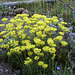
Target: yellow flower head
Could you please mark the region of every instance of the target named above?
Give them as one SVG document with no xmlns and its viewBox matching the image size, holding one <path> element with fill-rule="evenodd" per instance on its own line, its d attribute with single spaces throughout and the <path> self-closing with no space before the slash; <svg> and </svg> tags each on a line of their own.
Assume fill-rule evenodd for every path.
<svg viewBox="0 0 75 75">
<path fill-rule="evenodd" d="M 3 18 L 2 21 L 7 21 L 9 19 L 7 18 Z"/>
<path fill-rule="evenodd" d="M 0 34 L 1 35 L 5 34 L 6 32 L 7 31 L 2 31 Z"/>
<path fill-rule="evenodd" d="M 59 32 L 60 35 L 64 35 L 64 32 Z"/>
<path fill-rule="evenodd" d="M 28 51 L 28 55 L 31 56 L 33 53 L 34 52 Z"/>
<path fill-rule="evenodd" d="M 57 54 L 53 54 L 52 60 L 53 59 L 54 59 L 56 55 Z"/>
<path fill-rule="evenodd" d="M 34 59 L 34 60 L 38 60 L 39 58 L 39 56 L 35 56 Z"/>
<path fill-rule="evenodd" d="M 43 68 L 47 68 L 48 66 L 48 64 L 43 64 L 42 66 Z"/>
<path fill-rule="evenodd" d="M 8 56 L 11 55 L 11 52 L 8 51 L 7 54 Z"/>
<path fill-rule="evenodd" d="M 0 27 L 4 27 L 6 25 L 4 24 L 0 24 Z"/>
<path fill-rule="evenodd" d="M 0 43 L 3 42 L 3 39 L 0 39 Z"/>
<path fill-rule="evenodd" d="M 64 38 L 61 36 L 58 36 L 52 40 L 56 41 L 60 41 Z"/>
<path fill-rule="evenodd" d="M 24 63 L 26 65 L 30 64 L 28 63 L 30 62 L 25 60 Z"/>
<path fill-rule="evenodd" d="M 28 65 L 33 62 L 31 58 L 29 57 L 28 56 L 24 62 L 25 65 Z"/>
<path fill-rule="evenodd" d="M 69 44 L 65 41 L 61 41 L 62 46 L 65 46 Z"/>
<path fill-rule="evenodd" d="M 39 61 L 38 64 L 40 66 L 44 65 L 44 62 L 43 61 Z"/>
<path fill-rule="evenodd" d="M 66 25 L 68 24 L 65 22 L 60 22 L 61 24 Z"/>
<path fill-rule="evenodd" d="M 49 51 L 50 46 L 49 48 L 49 46 L 44 46 L 43 49 L 43 51 Z"/>
<path fill-rule="evenodd" d="M 34 49 L 34 53 L 37 54 L 41 52 L 41 49 L 35 48 Z"/>
</svg>

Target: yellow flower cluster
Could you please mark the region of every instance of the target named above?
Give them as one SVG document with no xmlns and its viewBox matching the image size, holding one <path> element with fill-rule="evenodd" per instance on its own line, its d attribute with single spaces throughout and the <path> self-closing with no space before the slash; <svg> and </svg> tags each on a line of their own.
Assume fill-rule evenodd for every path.
<svg viewBox="0 0 75 75">
<path fill-rule="evenodd" d="M 11 50 L 9 51 L 8 51 L 7 55 L 10 55 L 15 52 L 16 53 L 21 54 L 20 48 L 21 50 L 20 46 L 18 46 L 14 48 L 9 49 Z"/>
<path fill-rule="evenodd" d="M 39 56 L 35 56 L 34 59 L 37 60 L 39 59 Z"/>
<path fill-rule="evenodd" d="M 17 40 L 10 40 L 10 42 L 8 42 L 10 46 L 14 47 L 18 46 L 19 41 Z"/>
<path fill-rule="evenodd" d="M 3 40 L 4 39 L 0 39 L 0 44 Z"/>
<path fill-rule="evenodd" d="M 9 19 L 7 18 L 3 18 L 2 21 L 7 21 Z"/>
<path fill-rule="evenodd" d="M 58 25 L 63 32 L 69 32 L 69 31 L 66 27 L 62 26 L 64 25 L 59 23 Z"/>
<path fill-rule="evenodd" d="M 0 24 L 0 27 L 4 27 L 6 25 L 4 24 Z"/>
<path fill-rule="evenodd" d="M 5 48 L 8 49 L 9 48 L 9 44 L 3 44 L 2 43 L 1 48 Z"/>
<path fill-rule="evenodd" d="M 66 25 L 68 24 L 65 22 L 60 22 L 61 24 Z"/>
<path fill-rule="evenodd" d="M 34 52 L 28 51 L 28 56 L 30 56 L 34 54 L 32 53 Z"/>
<path fill-rule="evenodd" d="M 6 33 L 4 36 L 3 34 L 3 38 L 5 38 L 9 36 L 10 34 L 10 32 Z"/>
<path fill-rule="evenodd" d="M 36 37 L 35 36 L 34 41 L 37 46 L 42 45 L 46 44 L 45 43 L 44 41 L 41 41 L 41 39 Z"/>
<path fill-rule="evenodd" d="M 50 46 L 55 47 L 56 47 L 56 43 L 55 45 L 53 40 L 51 39 L 53 38 L 48 38 L 47 42 Z"/>
<path fill-rule="evenodd" d="M 2 31 L 0 34 L 1 35 L 5 34 L 6 32 L 7 31 Z"/>
<path fill-rule="evenodd" d="M 53 18 L 48 18 L 44 15 L 34 14 L 32 17 L 28 18 L 29 15 L 27 14 L 18 14 L 18 15 L 14 17 L 14 18 L 9 21 L 11 22 L 5 25 L 6 24 L 0 24 L 0 27 L 6 26 L 5 29 L 5 31 L 2 31 L 0 34 L 1 36 L 2 34 L 3 38 L 6 38 L 8 36 L 12 37 L 10 38 L 10 42 L 9 40 L 6 44 L 2 44 L 1 47 L 2 48 L 6 48 L 6 49 L 10 48 L 10 49 L 7 54 L 7 55 L 11 55 L 13 53 L 21 54 L 23 53 L 27 55 L 26 58 L 27 56 L 26 60 L 24 60 L 24 64 L 27 65 L 28 65 L 34 61 L 34 60 L 37 61 L 38 59 L 39 63 L 38 61 L 38 65 L 44 67 L 42 68 L 47 68 L 48 66 L 48 64 L 44 64 L 44 62 L 43 61 L 39 61 L 41 58 L 39 58 L 46 55 L 44 54 L 48 52 L 51 53 L 53 55 L 52 59 L 54 59 L 56 55 L 55 53 L 56 53 L 57 46 L 56 42 L 58 42 L 62 44 L 62 46 L 66 46 L 68 43 L 64 41 L 62 41 L 63 39 L 63 35 L 66 34 L 64 33 L 69 31 L 64 25 L 68 24 L 65 22 L 60 22 L 59 24 L 59 21 L 56 16 L 51 17 Z M 57 34 L 61 34 L 59 35 L 56 34 L 58 30 L 57 29 L 55 26 L 50 26 L 52 23 L 53 25 L 56 24 L 59 26 L 60 30 L 61 31 Z M 9 20 L 5 18 L 3 19 L 2 20 L 2 21 L 6 21 Z M 0 39 L 0 42 L 3 42 L 3 39 Z M 26 53 L 23 52 L 27 51 L 26 52 Z M 28 55 L 30 57 L 27 57 Z"/>
<path fill-rule="evenodd" d="M 60 35 L 64 35 L 64 32 L 59 32 Z"/>
<path fill-rule="evenodd" d="M 65 41 L 61 41 L 62 46 L 65 46 L 69 44 Z"/>
<path fill-rule="evenodd" d="M 38 64 L 38 65 L 44 67 L 42 68 L 47 68 L 48 66 L 48 64 L 44 64 L 44 62 L 43 61 L 39 61 Z"/>
<path fill-rule="evenodd" d="M 53 54 L 52 60 L 53 59 L 54 59 L 56 55 L 57 54 Z"/>
<path fill-rule="evenodd" d="M 9 31 L 13 31 L 15 28 L 13 24 L 12 23 L 8 23 L 6 26 L 5 30 Z"/>
<path fill-rule="evenodd" d="M 49 46 L 45 46 L 41 49 L 43 49 L 43 51 L 49 51 L 50 46 L 49 48 Z"/>
<path fill-rule="evenodd" d="M 58 36 L 52 40 L 56 41 L 62 41 L 63 37 L 61 36 Z"/>
<path fill-rule="evenodd" d="M 57 18 L 57 16 L 53 16 L 52 19 L 52 20 L 54 23 L 58 23 L 59 21 Z"/>
<path fill-rule="evenodd" d="M 25 65 L 28 65 L 34 61 L 29 57 L 28 56 L 24 62 Z"/>
<path fill-rule="evenodd" d="M 52 53 L 54 53 L 55 55 L 56 50 L 53 46 L 52 48 L 49 48 L 49 52 Z"/>
<path fill-rule="evenodd" d="M 34 52 L 35 54 L 39 54 L 41 51 L 41 49 L 35 48 L 34 47 Z"/>
</svg>

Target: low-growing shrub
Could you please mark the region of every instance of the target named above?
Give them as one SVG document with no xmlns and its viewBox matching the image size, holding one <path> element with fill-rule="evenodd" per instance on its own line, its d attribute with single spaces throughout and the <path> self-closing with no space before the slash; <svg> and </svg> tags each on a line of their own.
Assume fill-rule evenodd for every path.
<svg viewBox="0 0 75 75">
<path fill-rule="evenodd" d="M 31 17 L 29 18 L 28 16 L 30 15 L 26 14 L 18 14 L 18 15 L 11 19 L 8 24 L 6 24 L 7 18 L 3 18 L 2 21 L 4 21 L 4 24 L 0 24 L 0 27 L 5 27 L 5 30 L 0 33 L 0 36 L 4 37 L 0 39 L 1 44 L 1 48 L 6 49 L 6 52 L 8 57 L 8 61 L 10 64 L 12 66 L 16 68 L 23 68 L 23 73 L 27 73 L 29 75 L 31 72 L 31 75 L 33 75 L 33 73 L 38 75 L 42 73 L 43 75 L 43 71 L 45 75 L 52 72 L 53 68 L 53 63 L 51 62 L 53 62 L 56 55 L 56 53 L 59 49 L 59 51 L 63 49 L 61 48 L 65 49 L 65 46 L 69 44 L 63 39 L 64 34 L 69 32 L 69 30 L 64 26 L 68 24 L 65 22 L 59 22 L 59 21 L 56 16 L 51 17 L 53 18 L 48 18 L 44 15 L 35 14 Z M 8 40 L 4 42 L 4 38 L 5 40 L 8 36 L 9 38 Z"/>
</svg>

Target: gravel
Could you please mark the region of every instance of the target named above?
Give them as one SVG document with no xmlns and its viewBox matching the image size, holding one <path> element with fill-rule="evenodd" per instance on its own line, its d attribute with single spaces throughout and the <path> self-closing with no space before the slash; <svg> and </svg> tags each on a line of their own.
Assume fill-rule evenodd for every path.
<svg viewBox="0 0 75 75">
<path fill-rule="evenodd" d="M 21 70 L 16 70 L 11 68 L 7 62 L 0 60 L 0 75 L 22 75 L 22 74 Z"/>
</svg>

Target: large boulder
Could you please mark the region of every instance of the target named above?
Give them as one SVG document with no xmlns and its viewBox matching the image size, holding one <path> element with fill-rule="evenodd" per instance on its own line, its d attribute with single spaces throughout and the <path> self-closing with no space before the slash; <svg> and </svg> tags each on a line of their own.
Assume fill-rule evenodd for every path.
<svg viewBox="0 0 75 75">
<path fill-rule="evenodd" d="M 26 9 L 22 8 L 18 8 L 14 10 L 14 13 L 19 14 L 20 14 Z"/>
</svg>

